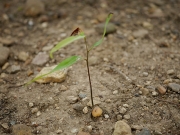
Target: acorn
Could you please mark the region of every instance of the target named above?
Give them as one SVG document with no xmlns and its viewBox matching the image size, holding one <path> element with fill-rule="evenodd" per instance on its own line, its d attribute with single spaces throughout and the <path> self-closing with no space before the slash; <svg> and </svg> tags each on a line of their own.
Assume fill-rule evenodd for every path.
<svg viewBox="0 0 180 135">
<path fill-rule="evenodd" d="M 97 117 L 101 116 L 103 112 L 101 108 L 97 106 L 95 107 L 94 107 L 92 111 L 92 115 L 93 117 Z"/>
</svg>

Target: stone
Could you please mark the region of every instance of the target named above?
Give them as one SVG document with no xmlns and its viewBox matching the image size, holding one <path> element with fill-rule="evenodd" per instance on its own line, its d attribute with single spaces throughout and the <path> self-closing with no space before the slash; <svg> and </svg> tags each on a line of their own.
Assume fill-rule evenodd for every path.
<svg viewBox="0 0 180 135">
<path fill-rule="evenodd" d="M 140 132 L 135 135 L 151 135 L 151 133 L 148 129 L 144 128 L 140 131 Z"/>
<path fill-rule="evenodd" d="M 80 92 L 78 96 L 82 99 L 86 97 L 87 97 L 85 93 Z"/>
<path fill-rule="evenodd" d="M 132 33 L 135 38 L 142 38 L 146 36 L 146 34 L 147 36 L 149 32 L 147 32 L 149 31 L 144 29 L 141 29 L 137 30 Z"/>
<path fill-rule="evenodd" d="M 131 129 L 140 130 L 144 127 L 140 125 L 133 125 L 132 124 Z"/>
<path fill-rule="evenodd" d="M 155 91 L 153 91 L 152 94 L 152 96 L 157 96 L 159 94 Z"/>
<path fill-rule="evenodd" d="M 71 128 L 71 133 L 75 134 L 76 132 L 77 134 L 78 130 L 77 128 L 73 128 L 72 130 Z"/>
<path fill-rule="evenodd" d="M 165 94 L 166 92 L 166 90 L 163 86 L 159 85 L 158 85 L 156 89 L 157 89 L 160 94 Z"/>
<path fill-rule="evenodd" d="M 117 121 L 115 124 L 115 126 L 114 131 L 112 135 L 132 135 L 130 126 L 125 122 L 123 121 Z"/>
<path fill-rule="evenodd" d="M 129 108 L 129 105 L 127 104 L 123 104 L 123 107 Z"/>
<path fill-rule="evenodd" d="M 96 106 L 95 106 L 92 111 L 92 116 L 96 118 L 97 117 L 101 116 L 103 112 L 103 111 L 100 107 Z"/>
<path fill-rule="evenodd" d="M 0 47 L 0 55 L 1 53 L 0 58 L 0 66 L 2 66 L 7 60 L 10 53 L 10 52 L 9 48 L 1 46 Z"/>
<path fill-rule="evenodd" d="M 116 91 L 113 91 L 113 95 L 114 95 L 118 94 L 118 90 L 114 90 Z"/>
<path fill-rule="evenodd" d="M 9 128 L 8 123 L 3 123 L 2 122 L 1 127 L 7 131 Z"/>
<path fill-rule="evenodd" d="M 63 70 L 59 70 L 45 76 L 44 77 L 37 80 L 35 81 L 38 83 L 46 83 L 55 82 L 59 82 L 59 83 L 64 81 L 66 77 L 67 73 L 67 69 L 61 69 Z M 39 73 L 36 77 L 37 77 L 44 74 L 48 73 L 56 67 L 57 65 L 50 67 L 44 67 Z"/>
<path fill-rule="evenodd" d="M 175 83 L 170 83 L 168 84 L 168 88 L 169 88 L 173 91 L 179 93 L 180 93 L 180 85 Z"/>
<path fill-rule="evenodd" d="M 36 107 L 35 107 L 31 109 L 31 113 L 37 113 L 38 112 L 38 108 Z"/>
<path fill-rule="evenodd" d="M 68 89 L 65 85 L 61 85 L 60 90 L 63 91 L 67 90 Z"/>
<path fill-rule="evenodd" d="M 77 135 L 90 135 L 90 134 L 86 132 L 80 131 L 80 133 L 79 131 Z"/>
<path fill-rule="evenodd" d="M 64 131 L 61 129 L 60 129 L 56 130 L 57 135 L 58 134 L 60 134 Z"/>
<path fill-rule="evenodd" d="M 48 24 L 48 22 L 43 22 L 41 25 L 42 28 L 47 28 Z"/>
<path fill-rule="evenodd" d="M 75 104 L 72 106 L 74 110 L 79 111 L 77 112 L 82 112 L 82 111 L 84 107 L 82 104 L 78 103 L 79 104 Z"/>
<path fill-rule="evenodd" d="M 149 90 L 146 88 L 141 88 L 140 90 L 142 93 L 142 95 L 148 95 L 149 94 Z"/>
<path fill-rule="evenodd" d="M 13 44 L 14 42 L 14 40 L 13 39 L 3 38 L 0 37 L 0 43 L 1 43 L 6 46 L 9 46 Z"/>
<path fill-rule="evenodd" d="M 48 56 L 45 52 L 41 52 L 39 53 L 38 53 L 32 61 L 32 64 L 40 66 L 44 65 L 46 62 L 47 64 L 47 62 L 49 59 L 49 54 Z"/>
<path fill-rule="evenodd" d="M 2 70 L 4 70 L 8 68 L 10 64 L 7 62 L 2 66 Z"/>
<path fill-rule="evenodd" d="M 29 54 L 27 52 L 21 51 L 20 53 L 19 51 L 18 58 L 18 59 L 22 61 L 26 61 L 29 57 Z"/>
<path fill-rule="evenodd" d="M 143 76 L 146 77 L 148 77 L 148 73 L 147 72 L 143 72 Z"/>
<path fill-rule="evenodd" d="M 122 107 L 119 108 L 119 113 L 121 114 L 125 114 L 127 112 L 126 108 Z"/>
<path fill-rule="evenodd" d="M 34 17 L 41 14 L 45 11 L 45 7 L 44 3 L 40 0 L 27 0 L 24 8 L 24 15 L 27 16 Z"/>
<path fill-rule="evenodd" d="M 51 45 L 47 45 L 49 46 L 45 46 L 41 49 L 44 51 L 49 51 L 50 50 L 55 46 Z"/>
<path fill-rule="evenodd" d="M 108 34 L 116 32 L 116 28 L 114 24 L 112 23 L 108 23 L 106 31 L 106 34 Z M 97 25 L 95 29 L 96 29 L 96 30 L 99 34 L 103 34 L 104 30 L 105 23 L 101 23 Z"/>
<path fill-rule="evenodd" d="M 86 125 L 86 129 L 89 131 L 87 132 L 91 132 L 93 128 L 92 125 L 88 125 L 87 127 Z"/>
<path fill-rule="evenodd" d="M 171 77 L 170 79 L 167 79 L 163 81 L 163 84 L 168 84 L 172 82 L 172 81 Z"/>
<path fill-rule="evenodd" d="M 31 128 L 23 124 L 15 124 L 17 125 L 13 125 L 12 131 L 13 135 L 32 135 L 31 130 Z"/>
<path fill-rule="evenodd" d="M 13 65 L 7 69 L 8 72 L 13 74 L 16 73 L 21 70 L 21 69 L 20 65 Z"/>
<path fill-rule="evenodd" d="M 86 107 L 83 108 L 83 113 L 86 114 L 88 113 L 88 108 Z"/>
<path fill-rule="evenodd" d="M 70 96 L 66 97 L 66 100 L 71 104 L 76 103 L 78 100 L 79 99 L 75 96 Z"/>
<path fill-rule="evenodd" d="M 129 120 L 130 119 L 130 115 L 128 114 L 127 114 L 123 116 L 124 119 Z"/>
<path fill-rule="evenodd" d="M 34 103 L 30 102 L 29 105 L 29 107 L 33 107 L 34 105 Z"/>
<path fill-rule="evenodd" d="M 107 119 L 109 118 L 109 115 L 108 114 L 104 114 L 104 118 Z"/>
<path fill-rule="evenodd" d="M 147 22 L 143 22 L 142 25 L 143 27 L 148 29 L 151 30 L 153 29 L 153 25 L 151 23 Z"/>
<path fill-rule="evenodd" d="M 168 76 L 169 75 L 172 75 L 176 72 L 172 69 L 171 69 L 167 71 Z"/>
<path fill-rule="evenodd" d="M 41 114 L 41 112 L 39 110 L 36 114 L 36 116 L 40 116 Z"/>
</svg>

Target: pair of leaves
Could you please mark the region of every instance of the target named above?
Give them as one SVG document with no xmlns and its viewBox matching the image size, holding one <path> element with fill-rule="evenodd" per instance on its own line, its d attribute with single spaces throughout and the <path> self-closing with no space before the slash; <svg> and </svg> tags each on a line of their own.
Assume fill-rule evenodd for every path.
<svg viewBox="0 0 180 135">
<path fill-rule="evenodd" d="M 80 58 L 79 56 L 72 56 L 68 58 L 59 63 L 54 69 L 47 73 L 34 78 L 35 79 L 33 79 L 26 84 L 30 84 L 35 81 L 41 78 L 42 78 L 47 75 L 57 71 L 68 67 L 72 65 L 77 62 Z M 81 31 L 78 35 L 67 37 L 69 38 L 66 38 L 60 42 L 53 48 L 52 49 L 50 52 L 50 57 L 53 58 L 53 53 L 62 48 L 63 47 L 64 47 L 75 41 L 80 39 L 85 38 L 85 34 L 82 32 Z M 101 39 L 94 44 L 93 44 L 89 50 L 89 51 L 98 46 L 103 42 L 106 32 L 106 29 L 109 22 L 112 16 L 112 13 L 110 13 L 107 18 L 105 24 L 104 31 Z"/>
</svg>

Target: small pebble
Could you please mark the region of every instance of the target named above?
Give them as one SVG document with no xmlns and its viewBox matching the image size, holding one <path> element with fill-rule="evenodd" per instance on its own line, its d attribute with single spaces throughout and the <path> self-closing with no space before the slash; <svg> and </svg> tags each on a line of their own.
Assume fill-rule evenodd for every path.
<svg viewBox="0 0 180 135">
<path fill-rule="evenodd" d="M 83 108 L 83 113 L 86 114 L 88 113 L 88 108 L 86 107 Z"/>
<path fill-rule="evenodd" d="M 64 131 L 62 129 L 58 129 L 56 132 L 58 134 L 60 134 Z"/>
<path fill-rule="evenodd" d="M 113 91 L 113 95 L 114 95 L 118 94 L 118 90 L 114 90 L 116 91 Z"/>
<path fill-rule="evenodd" d="M 180 93 L 180 85 L 175 83 L 170 83 L 168 84 L 168 88 L 169 88 L 173 91 L 179 93 Z"/>
<path fill-rule="evenodd" d="M 172 79 L 171 78 L 169 79 L 164 80 L 163 84 L 168 84 L 172 82 Z"/>
<path fill-rule="evenodd" d="M 41 115 L 41 112 L 39 110 L 36 115 L 39 116 Z"/>
<path fill-rule="evenodd" d="M 77 128 L 73 128 L 71 131 L 71 133 L 75 134 L 76 132 L 77 134 L 78 130 Z"/>
<path fill-rule="evenodd" d="M 104 114 L 104 118 L 107 119 L 109 118 L 109 115 L 108 114 Z"/>
<path fill-rule="evenodd" d="M 148 73 L 147 72 L 143 72 L 143 76 L 146 77 L 148 76 Z"/>
<path fill-rule="evenodd" d="M 37 113 L 38 112 L 38 108 L 36 107 L 31 109 L 31 113 Z"/>
<path fill-rule="evenodd" d="M 124 107 L 128 108 L 130 106 L 127 104 L 123 104 L 123 108 Z"/>
<path fill-rule="evenodd" d="M 78 100 L 79 99 L 75 96 L 68 96 L 66 99 L 68 102 L 72 104 L 77 102 Z"/>
<path fill-rule="evenodd" d="M 29 104 L 29 107 L 33 107 L 34 105 L 31 101 Z"/>
<path fill-rule="evenodd" d="M 119 111 L 121 114 L 125 114 L 127 112 L 126 108 L 122 107 L 121 106 Z"/>
<path fill-rule="evenodd" d="M 172 75 L 176 72 L 172 69 L 171 69 L 167 71 L 168 76 L 169 75 Z"/>
<path fill-rule="evenodd" d="M 149 94 L 149 90 L 146 88 L 141 88 L 140 90 L 142 93 L 142 95 L 148 95 Z"/>
<path fill-rule="evenodd" d="M 83 110 L 84 106 L 82 104 L 78 103 L 73 105 L 73 109 L 80 112 Z"/>
<path fill-rule="evenodd" d="M 10 64 L 7 62 L 2 66 L 2 70 L 3 70 L 7 69 Z"/>
<path fill-rule="evenodd" d="M 153 91 L 152 94 L 152 96 L 157 96 L 159 94 L 155 91 Z"/>
<path fill-rule="evenodd" d="M 89 133 L 90 132 L 91 132 L 93 128 L 90 124 L 89 126 L 86 127 Z"/>
<path fill-rule="evenodd" d="M 165 94 L 166 92 L 166 90 L 163 86 L 159 85 L 158 84 L 157 89 L 160 94 Z"/>
<path fill-rule="evenodd" d="M 81 93 L 80 91 L 79 96 L 81 99 L 82 99 L 86 97 L 86 94 L 85 93 Z"/>
<path fill-rule="evenodd" d="M 67 87 L 65 85 L 61 85 L 60 90 L 63 91 L 67 90 Z"/>
<path fill-rule="evenodd" d="M 127 114 L 123 116 L 124 119 L 129 120 L 130 119 L 130 115 L 128 114 Z"/>
<path fill-rule="evenodd" d="M 148 129 L 144 128 L 140 131 L 140 132 L 135 135 L 151 135 L 151 133 Z"/>
<path fill-rule="evenodd" d="M 95 106 L 92 111 L 92 116 L 94 117 L 98 117 L 102 115 L 103 111 L 100 107 L 96 106 Z"/>
</svg>

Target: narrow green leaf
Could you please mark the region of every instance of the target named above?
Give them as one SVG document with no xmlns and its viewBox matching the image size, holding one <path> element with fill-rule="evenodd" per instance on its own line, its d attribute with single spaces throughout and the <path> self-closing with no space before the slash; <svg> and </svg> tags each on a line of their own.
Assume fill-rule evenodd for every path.
<svg viewBox="0 0 180 135">
<path fill-rule="evenodd" d="M 93 45 L 90 49 L 91 50 L 96 47 L 100 45 L 103 41 L 106 33 L 107 26 L 109 22 L 112 17 L 113 14 L 111 12 L 106 19 L 105 26 L 104 27 L 104 31 L 101 39 L 94 44 Z"/>
<path fill-rule="evenodd" d="M 27 83 L 25 84 L 28 85 L 34 82 L 39 79 L 43 78 L 45 76 L 50 74 L 59 70 L 61 70 L 70 66 L 77 62 L 80 58 L 79 56 L 72 56 L 68 58 L 59 63 L 56 67 L 49 72 L 45 74 L 38 76 L 31 80 Z"/>
<path fill-rule="evenodd" d="M 75 36 L 71 36 L 66 38 L 58 43 L 55 47 L 51 49 L 50 53 L 50 57 L 53 58 L 53 53 L 60 49 L 61 48 L 79 39 L 81 39 L 85 37 L 85 34 L 81 32 L 81 33 Z"/>
</svg>

